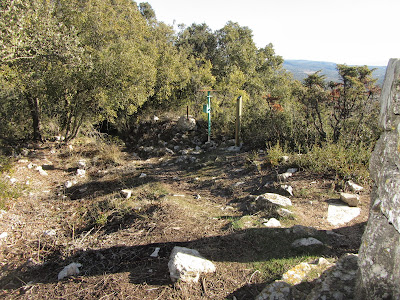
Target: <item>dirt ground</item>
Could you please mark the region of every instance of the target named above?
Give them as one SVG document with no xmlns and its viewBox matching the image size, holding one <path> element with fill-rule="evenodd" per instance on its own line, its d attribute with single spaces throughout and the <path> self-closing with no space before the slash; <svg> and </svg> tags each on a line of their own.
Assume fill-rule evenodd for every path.
<svg viewBox="0 0 400 300">
<path fill-rule="evenodd" d="M 265 153 L 229 152 L 221 148 L 202 152 L 192 161 L 179 160 L 181 155 L 170 154 L 141 158 L 128 151 L 124 152 L 117 163 L 109 163 L 96 152 L 83 143 L 70 146 L 49 142 L 33 148 L 17 159 L 9 175 L 16 180 L 15 185 L 23 191 L 18 199 L 10 201 L 8 209 L 0 212 L 0 234 L 5 233 L 0 240 L 0 298 L 14 299 L 253 299 L 270 282 L 279 278 L 285 271 L 296 263 L 319 256 L 335 259 L 345 253 L 357 253 L 369 208 L 369 187 L 361 195 L 361 215 L 346 224 L 336 227 L 327 222 L 328 203 L 339 201 L 338 189 L 330 175 L 316 175 L 300 170 L 284 183 L 293 186 L 294 196 L 290 196 L 295 217 L 281 219 L 282 228 L 267 228 L 262 224 L 270 217 L 263 212 L 251 210 L 251 195 L 258 195 L 270 191 L 264 184 L 275 180 L 276 172 L 263 165 Z M 203 276 L 198 284 L 172 283 L 168 269 L 169 254 L 176 245 L 197 249 L 202 255 L 215 263 L 217 272 Z M 322 240 L 325 246 L 317 251 L 300 252 L 289 247 L 299 235 L 288 229 L 295 225 L 308 226 L 300 236 L 312 235 Z M 56 275 L 71 262 L 81 263 L 80 275 L 58 280 Z M 77 176 L 77 161 L 85 159 L 86 176 Z M 132 198 L 126 199 L 120 193 L 121 189 L 132 189 Z M 161 249 L 157 258 L 149 256 L 157 246 Z M 48 175 L 41 175 L 35 166 L 41 166 Z M 240 223 L 242 216 L 249 216 L 249 221 Z"/>
</svg>

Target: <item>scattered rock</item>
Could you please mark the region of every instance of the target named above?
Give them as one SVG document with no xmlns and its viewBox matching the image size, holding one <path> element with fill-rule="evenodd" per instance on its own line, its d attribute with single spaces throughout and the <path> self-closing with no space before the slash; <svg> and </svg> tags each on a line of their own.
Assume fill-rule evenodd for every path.
<svg viewBox="0 0 400 300">
<path fill-rule="evenodd" d="M 201 273 L 211 273 L 216 271 L 215 265 L 210 261 L 202 257 L 198 251 L 196 250 L 183 247 L 175 246 L 172 251 L 168 265 L 169 270 L 171 279 L 174 282 L 178 280 L 189 283 L 198 281 Z"/>
<path fill-rule="evenodd" d="M 226 151 L 231 152 L 240 152 L 241 148 L 240 146 L 231 146 L 227 148 L 226 147 Z"/>
<path fill-rule="evenodd" d="M 287 179 L 293 175 L 293 173 L 285 172 L 286 173 L 278 174 L 277 176 L 277 180 L 280 182 L 286 181 Z"/>
<path fill-rule="evenodd" d="M 7 238 L 8 234 L 7 232 L 4 232 L 0 234 L 0 239 L 4 239 Z"/>
<path fill-rule="evenodd" d="M 328 217 L 327 219 L 329 223 L 335 226 L 345 224 L 349 222 L 361 214 L 361 209 L 358 207 L 350 207 L 347 205 L 345 205 L 337 203 L 333 203 L 328 205 Z"/>
<path fill-rule="evenodd" d="M 340 193 L 340 199 L 344 202 L 348 204 L 348 205 L 352 207 L 356 207 L 358 206 L 360 202 L 360 196 L 355 194 L 343 193 L 344 192 Z"/>
<path fill-rule="evenodd" d="M 52 229 L 48 230 L 47 230 L 42 233 L 46 236 L 56 236 L 57 233 L 56 230 Z"/>
<path fill-rule="evenodd" d="M 61 280 L 65 278 L 66 277 L 78 275 L 80 272 L 79 268 L 83 266 L 79 263 L 72 263 L 64 267 L 64 268 L 58 275 L 58 280 Z"/>
<path fill-rule="evenodd" d="M 82 169 L 77 169 L 76 174 L 78 177 L 85 177 L 86 175 L 86 170 Z"/>
<path fill-rule="evenodd" d="M 177 130 L 182 132 L 191 131 L 196 129 L 196 121 L 194 117 L 190 116 L 189 117 L 185 116 L 181 116 L 178 120 L 176 127 Z"/>
<path fill-rule="evenodd" d="M 259 196 L 255 199 L 257 208 L 262 209 L 270 209 L 271 207 L 276 209 L 276 210 L 282 207 L 285 207 L 292 206 L 292 203 L 290 199 L 281 195 L 272 193 L 266 193 Z"/>
<path fill-rule="evenodd" d="M 150 258 L 151 257 L 155 258 L 158 257 L 160 249 L 160 247 L 156 247 L 152 254 L 150 254 Z"/>
<path fill-rule="evenodd" d="M 143 178 L 147 177 L 147 174 L 145 173 L 141 173 L 139 176 L 139 178 Z"/>
<path fill-rule="evenodd" d="M 362 186 L 358 185 L 352 181 L 350 180 L 346 182 L 346 186 L 353 192 L 357 192 L 355 193 L 361 192 L 364 188 Z"/>
<path fill-rule="evenodd" d="M 120 191 L 121 195 L 127 199 L 129 199 L 132 195 L 132 190 L 128 189 L 124 189 Z"/>
<path fill-rule="evenodd" d="M 40 175 L 44 176 L 48 176 L 48 173 L 44 170 L 43 170 L 42 166 L 36 166 L 35 170 L 39 172 Z"/>
<path fill-rule="evenodd" d="M 73 182 L 71 181 L 67 181 L 64 183 L 64 187 L 67 188 L 67 189 L 72 187 L 73 186 Z"/>
<path fill-rule="evenodd" d="M 277 211 L 278 215 L 282 217 L 283 218 L 292 218 L 294 217 L 294 213 L 291 211 L 287 209 L 283 208 L 279 208 Z"/>
<path fill-rule="evenodd" d="M 78 161 L 77 164 L 78 169 L 86 169 L 87 165 L 86 160 L 85 160 L 82 159 Z"/>
<path fill-rule="evenodd" d="M 307 238 L 304 238 L 295 240 L 291 245 L 293 248 L 304 247 L 314 246 L 319 245 L 323 245 L 323 243 L 315 238 L 311 237 Z"/>
<path fill-rule="evenodd" d="M 262 224 L 266 227 L 271 228 L 279 228 L 281 227 L 281 223 L 279 222 L 280 221 L 274 218 L 272 218 L 268 220 L 268 222 Z"/>
<path fill-rule="evenodd" d="M 293 190 L 292 186 L 286 185 L 280 185 L 280 189 L 285 193 L 288 195 L 293 196 Z"/>
<path fill-rule="evenodd" d="M 296 168 L 291 168 L 287 169 L 286 173 L 292 173 L 293 174 L 297 172 L 299 170 Z"/>
</svg>

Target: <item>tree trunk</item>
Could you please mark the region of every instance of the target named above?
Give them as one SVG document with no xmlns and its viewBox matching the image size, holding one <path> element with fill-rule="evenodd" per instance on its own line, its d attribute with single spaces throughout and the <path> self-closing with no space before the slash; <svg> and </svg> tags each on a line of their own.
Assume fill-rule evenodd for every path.
<svg viewBox="0 0 400 300">
<path fill-rule="evenodd" d="M 32 121 L 33 136 L 33 140 L 36 141 L 42 141 L 42 138 L 40 130 L 40 120 L 39 105 L 39 101 L 37 98 L 33 97 L 29 94 L 26 94 L 25 97 L 27 101 L 28 105 L 30 109 Z"/>
</svg>

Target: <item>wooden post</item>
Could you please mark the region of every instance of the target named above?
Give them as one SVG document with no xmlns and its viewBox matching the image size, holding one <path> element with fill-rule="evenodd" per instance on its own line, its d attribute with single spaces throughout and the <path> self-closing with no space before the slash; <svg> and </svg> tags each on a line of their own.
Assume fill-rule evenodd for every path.
<svg viewBox="0 0 400 300">
<path fill-rule="evenodd" d="M 236 147 L 240 147 L 240 129 L 241 123 L 240 125 L 241 120 L 242 110 L 242 96 L 239 96 L 237 99 L 236 112 L 236 120 L 235 141 L 235 145 Z"/>
</svg>

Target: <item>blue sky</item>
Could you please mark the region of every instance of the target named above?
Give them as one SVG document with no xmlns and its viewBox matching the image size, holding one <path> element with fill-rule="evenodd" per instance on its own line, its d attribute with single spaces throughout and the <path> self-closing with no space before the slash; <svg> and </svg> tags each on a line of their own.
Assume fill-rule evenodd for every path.
<svg viewBox="0 0 400 300">
<path fill-rule="evenodd" d="M 171 25 L 175 24 L 175 28 L 182 23 L 188 26 L 194 23 L 206 23 L 211 29 L 216 30 L 221 28 L 229 21 L 237 22 L 242 26 L 248 26 L 253 32 L 253 38 L 259 48 L 272 43 L 277 54 L 286 59 L 302 59 L 361 65 L 386 66 L 390 58 L 400 58 L 400 20 L 398 16 L 400 11 L 400 0 L 338 0 L 334 1 L 318 0 L 214 0 L 147 0 L 156 12 L 157 19 Z"/>
</svg>

